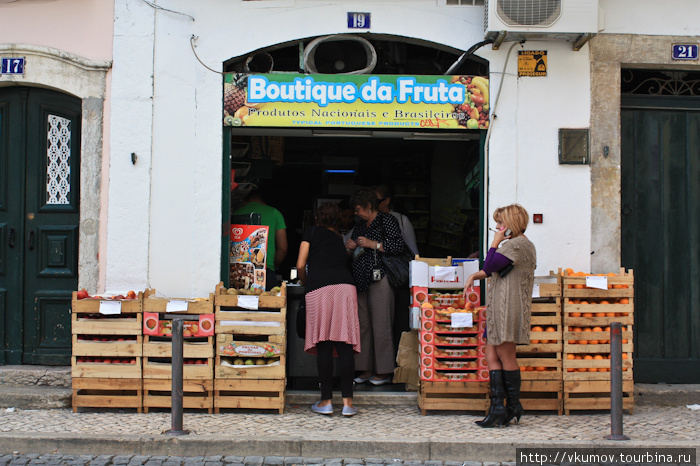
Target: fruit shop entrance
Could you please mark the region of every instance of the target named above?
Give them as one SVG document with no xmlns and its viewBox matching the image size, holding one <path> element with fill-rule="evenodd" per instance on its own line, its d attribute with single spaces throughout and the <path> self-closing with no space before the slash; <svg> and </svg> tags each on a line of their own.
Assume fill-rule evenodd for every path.
<svg viewBox="0 0 700 466">
<path fill-rule="evenodd" d="M 291 268 L 295 266 L 302 234 L 305 228 L 311 225 L 315 208 L 326 200 L 345 202 L 355 190 L 361 187 L 385 184 L 393 191 L 392 202 L 396 211 L 406 215 L 413 225 L 420 255 L 427 257 L 478 257 L 480 244 L 481 194 L 482 133 L 478 131 L 456 134 L 419 134 L 408 132 L 388 132 L 281 130 L 225 127 L 224 171 L 232 175 L 224 178 L 223 223 L 229 222 L 234 212 L 243 204 L 246 195 L 255 185 L 262 188 L 268 204 L 280 210 L 286 222 L 289 247 L 287 256 L 276 272 L 281 279 L 289 280 Z M 305 388 L 316 376 L 315 358 L 304 354 L 301 343 L 298 348 L 289 348 L 288 373 L 291 388 Z M 226 284 L 228 267 L 228 246 L 225 240 L 222 245 L 222 279 Z M 395 334 L 397 345 L 401 330 L 409 330 L 407 317 Z M 299 339 L 290 335 L 289 343 Z"/>
</svg>

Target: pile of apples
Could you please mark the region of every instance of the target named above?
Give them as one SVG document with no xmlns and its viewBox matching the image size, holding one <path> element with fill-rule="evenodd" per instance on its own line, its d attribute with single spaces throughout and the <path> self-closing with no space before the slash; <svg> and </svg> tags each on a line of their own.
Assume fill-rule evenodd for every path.
<svg viewBox="0 0 700 466">
<path fill-rule="evenodd" d="M 128 291 L 126 295 L 119 294 L 115 296 L 109 297 L 105 297 L 97 295 L 95 296 L 90 296 L 86 290 L 82 288 L 82 290 L 77 291 L 77 300 L 87 299 L 110 300 L 129 300 L 136 299 L 137 295 L 133 290 Z"/>
<path fill-rule="evenodd" d="M 110 336 L 112 337 L 100 336 L 80 335 L 76 338 L 81 341 L 112 342 L 137 341 L 137 336 Z"/>
<path fill-rule="evenodd" d="M 136 358 L 105 357 L 92 357 L 85 356 L 81 357 L 77 357 L 77 363 L 93 363 L 116 364 L 136 364 Z"/>
</svg>

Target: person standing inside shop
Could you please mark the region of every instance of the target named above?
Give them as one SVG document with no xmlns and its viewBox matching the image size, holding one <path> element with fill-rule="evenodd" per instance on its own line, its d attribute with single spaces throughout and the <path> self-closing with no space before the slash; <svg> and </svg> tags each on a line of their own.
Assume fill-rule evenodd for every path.
<svg viewBox="0 0 700 466">
<path fill-rule="evenodd" d="M 400 230 L 405 243 L 415 257 L 419 254 L 414 228 L 411 222 L 407 216 L 395 211 L 392 196 L 393 198 L 393 193 L 390 187 L 385 184 L 380 184 L 373 188 L 377 196 L 378 208 L 381 213 L 388 213 L 394 216 L 399 223 Z"/>
<path fill-rule="evenodd" d="M 476 424 L 482 427 L 507 426 L 512 419 L 518 424 L 524 410 L 519 400 L 520 396 L 521 377 L 520 370 L 516 357 L 516 344 L 530 344 L 530 322 L 532 294 L 536 264 L 536 250 L 534 245 L 524 234 L 529 221 L 528 213 L 521 205 L 514 204 L 496 209 L 493 216 L 497 224 L 493 241 L 485 259 L 483 269 L 469 276 L 465 283 L 464 296 L 472 289 L 475 280 L 490 279 L 487 294 L 486 331 L 484 335 L 486 342 L 485 352 L 490 378 L 490 393 L 491 403 L 487 416 Z"/>
<path fill-rule="evenodd" d="M 340 209 L 336 203 L 328 202 L 323 204 L 316 210 L 315 225 L 305 231 L 300 245 L 298 258 L 296 264 L 300 279 L 305 288 L 306 316 L 305 339 L 304 352 L 317 355 L 317 365 L 321 389 L 321 400 L 312 406 L 313 411 L 320 414 L 332 414 L 333 362 L 334 351 L 338 356 L 343 403 L 342 416 L 352 416 L 358 412 L 353 405 L 353 381 L 355 369 L 355 354 L 360 352 L 361 346 L 358 312 L 357 295 L 354 279 L 347 265 L 347 256 L 342 237 L 338 230 L 340 218 Z"/>
<path fill-rule="evenodd" d="M 261 217 L 261 224 L 269 227 L 269 235 L 267 245 L 267 252 L 266 289 L 268 290 L 280 284 L 275 271 L 287 255 L 288 245 L 285 220 L 279 210 L 271 206 L 267 205 L 265 193 L 263 186 L 258 186 L 251 191 L 246 197 L 243 206 L 234 212 L 234 215 L 246 215 L 255 212 L 259 213 Z"/>
<path fill-rule="evenodd" d="M 407 216 L 395 211 L 392 197 L 393 193 L 390 187 L 385 184 L 380 184 L 373 188 L 377 196 L 378 208 L 380 212 L 393 215 L 397 219 L 401 231 L 402 237 L 406 245 L 411 251 L 413 256 L 418 256 L 419 254 L 413 225 Z M 400 341 L 402 333 L 410 330 L 409 308 L 410 302 L 410 294 L 408 286 L 394 289 L 395 299 L 395 318 L 392 332 L 395 343 Z"/>
<path fill-rule="evenodd" d="M 382 257 L 387 254 L 399 254 L 406 248 L 398 222 L 394 216 L 379 212 L 376 193 L 370 188 L 361 188 L 351 196 L 351 204 L 360 220 L 355 227 L 351 238 L 346 243 L 346 248 L 353 255 L 352 270 L 358 290 L 358 309 L 360 324 L 362 352 L 355 357 L 356 369 L 361 373 L 354 379 L 356 383 L 370 382 L 376 386 L 392 382 L 395 358 L 392 334 L 394 318 L 394 292 L 388 281 Z"/>
</svg>

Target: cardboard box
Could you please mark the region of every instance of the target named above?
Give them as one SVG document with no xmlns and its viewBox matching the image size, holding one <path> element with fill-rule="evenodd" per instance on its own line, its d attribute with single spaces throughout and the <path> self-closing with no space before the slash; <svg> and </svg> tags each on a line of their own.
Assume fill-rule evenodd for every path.
<svg viewBox="0 0 700 466">
<path fill-rule="evenodd" d="M 416 260 L 410 262 L 409 277 L 409 285 L 412 287 L 423 287 L 431 289 L 456 289 L 463 288 L 467 277 L 479 270 L 478 265 L 478 260 L 467 260 L 456 265 L 452 266 L 432 266 L 425 262 Z M 475 285 L 479 285 L 478 280 Z"/>
</svg>

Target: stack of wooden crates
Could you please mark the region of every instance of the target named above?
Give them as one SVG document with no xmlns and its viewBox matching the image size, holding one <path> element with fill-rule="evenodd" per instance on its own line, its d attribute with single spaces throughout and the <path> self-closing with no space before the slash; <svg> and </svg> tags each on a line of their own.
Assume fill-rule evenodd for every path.
<svg viewBox="0 0 700 466">
<path fill-rule="evenodd" d="M 216 321 L 216 354 L 214 392 L 214 409 L 217 414 L 222 409 L 244 408 L 253 409 L 277 410 L 280 414 L 284 412 L 286 380 L 286 337 L 287 291 L 285 282 L 279 296 L 255 296 L 228 294 L 222 283 L 217 286 L 214 298 Z"/>
<path fill-rule="evenodd" d="M 561 273 L 549 275 L 557 281 L 553 283 L 536 283 L 531 308 L 531 343 L 527 345 L 518 345 L 516 349 L 518 362 L 521 368 L 521 402 L 526 411 L 542 410 L 547 411 L 556 411 L 561 415 L 563 410 L 562 387 L 562 359 L 563 345 L 562 341 L 561 286 Z"/>
<path fill-rule="evenodd" d="M 116 300 L 104 303 L 99 299 L 77 299 L 77 293 L 73 291 L 72 302 L 72 368 L 71 372 L 73 392 L 72 401 L 73 411 L 77 412 L 79 407 L 104 408 L 134 408 L 141 412 L 142 406 L 142 292 L 134 299 Z"/>
<path fill-rule="evenodd" d="M 144 335 L 143 348 L 143 408 L 146 413 L 152 408 L 172 408 L 172 343 L 171 320 L 164 320 L 169 302 L 180 301 L 184 310 L 178 310 L 177 314 L 195 315 L 199 317 L 197 322 L 186 320 L 183 341 L 183 408 L 202 409 L 212 413 L 214 405 L 214 357 L 213 336 L 195 336 L 204 322 L 209 322 L 212 330 L 214 315 L 213 295 L 207 298 L 177 300 L 170 298 L 157 297 L 155 289 L 149 289 L 144 293 L 143 306 L 144 315 L 148 317 L 145 323 L 151 326 L 155 324 L 157 328 L 163 325 L 166 335 L 162 336 Z M 148 318 L 156 322 L 151 323 Z"/>
<path fill-rule="evenodd" d="M 563 294 L 564 354 L 563 375 L 564 407 L 566 415 L 573 410 L 596 410 L 609 409 L 611 405 L 610 392 L 611 388 L 610 355 L 610 325 L 614 322 L 620 322 L 622 326 L 623 409 L 633 412 L 634 400 L 634 387 L 632 367 L 634 308 L 634 282 L 633 271 L 621 269 L 619 274 L 607 274 L 607 289 L 587 288 L 585 275 L 564 273 L 562 290 Z"/>
</svg>

